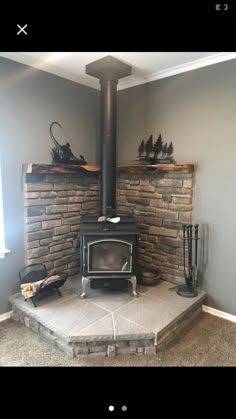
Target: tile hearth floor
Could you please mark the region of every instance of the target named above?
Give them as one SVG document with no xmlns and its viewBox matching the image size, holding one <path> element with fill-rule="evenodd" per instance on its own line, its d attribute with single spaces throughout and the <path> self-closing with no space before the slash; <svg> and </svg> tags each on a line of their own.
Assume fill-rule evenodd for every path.
<svg viewBox="0 0 236 419">
<path fill-rule="evenodd" d="M 122 291 L 94 290 L 88 288 L 87 299 L 81 299 L 77 296 L 81 293 L 80 277 L 78 276 L 67 280 L 65 286 L 61 288 L 62 298 L 53 293 L 37 301 L 36 309 L 30 300 L 25 301 L 19 293 L 9 297 L 13 310 L 13 318 L 18 318 L 27 326 L 47 337 L 64 351 L 74 356 L 81 354 L 101 354 L 111 356 L 124 353 L 139 353 L 154 354 L 160 342 L 171 335 L 175 335 L 178 328 L 182 330 L 200 310 L 207 293 L 198 289 L 198 295 L 193 298 L 185 298 L 177 295 L 174 284 L 164 281 L 153 287 L 137 286 L 139 297 L 135 299 L 129 289 Z"/>
</svg>

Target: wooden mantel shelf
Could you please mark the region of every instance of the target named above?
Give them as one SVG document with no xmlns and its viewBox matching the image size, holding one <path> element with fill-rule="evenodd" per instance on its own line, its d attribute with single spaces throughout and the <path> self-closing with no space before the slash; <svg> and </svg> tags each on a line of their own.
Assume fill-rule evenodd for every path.
<svg viewBox="0 0 236 419">
<path fill-rule="evenodd" d="M 123 166 L 119 166 L 118 169 L 121 173 L 125 173 L 140 174 L 148 172 L 152 172 L 181 173 L 193 173 L 194 171 L 194 165 L 192 164 L 158 164 L 156 165 L 137 165 Z"/>
<path fill-rule="evenodd" d="M 79 165 L 61 164 L 56 165 L 52 164 L 34 164 L 31 163 L 27 164 L 23 164 L 23 172 L 25 173 L 40 174 L 53 174 L 51 173 L 72 174 L 77 173 L 82 171 L 87 172 L 100 172 L 100 166 Z"/>
<path fill-rule="evenodd" d="M 55 173 L 68 174 L 72 174 L 80 172 L 99 173 L 101 169 L 100 166 L 80 165 L 69 165 L 61 164 L 57 165 L 41 164 L 34 164 L 31 163 L 23 165 L 23 173 L 42 174 L 50 174 Z M 156 165 L 136 165 L 122 166 L 116 167 L 120 173 L 141 174 L 154 171 L 154 172 L 179 173 L 194 173 L 194 164 L 158 164 Z"/>
</svg>

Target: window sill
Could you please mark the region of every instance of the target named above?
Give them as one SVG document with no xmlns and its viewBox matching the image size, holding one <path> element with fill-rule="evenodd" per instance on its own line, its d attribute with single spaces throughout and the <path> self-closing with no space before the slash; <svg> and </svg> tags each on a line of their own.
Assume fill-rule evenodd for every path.
<svg viewBox="0 0 236 419">
<path fill-rule="evenodd" d="M 6 254 L 12 252 L 10 250 L 6 249 L 0 249 L 0 259 L 5 258 L 5 256 Z"/>
</svg>

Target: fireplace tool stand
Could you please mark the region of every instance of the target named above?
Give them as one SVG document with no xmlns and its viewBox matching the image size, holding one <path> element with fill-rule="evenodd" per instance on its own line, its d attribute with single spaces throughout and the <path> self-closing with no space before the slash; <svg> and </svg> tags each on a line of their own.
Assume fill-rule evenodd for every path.
<svg viewBox="0 0 236 419">
<path fill-rule="evenodd" d="M 198 252 L 198 242 L 199 238 L 198 235 L 198 231 L 199 225 L 197 224 L 193 225 L 189 224 L 187 225 L 183 225 L 183 244 L 184 270 L 185 284 L 178 286 L 176 291 L 178 295 L 189 298 L 197 296 L 197 268 L 198 262 L 197 264 Z M 194 264 L 192 264 L 193 258 L 193 249 L 192 244 L 194 240 L 195 245 L 194 254 Z M 187 248 L 188 262 L 188 267 L 186 268 L 186 250 Z M 194 228 L 194 238 L 193 235 L 193 226 Z"/>
</svg>

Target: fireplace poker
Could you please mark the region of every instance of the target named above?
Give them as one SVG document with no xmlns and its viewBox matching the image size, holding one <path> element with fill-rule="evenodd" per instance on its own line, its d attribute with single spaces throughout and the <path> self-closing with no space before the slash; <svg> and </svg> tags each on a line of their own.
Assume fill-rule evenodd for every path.
<svg viewBox="0 0 236 419">
<path fill-rule="evenodd" d="M 186 270 L 186 260 L 185 255 L 186 239 L 186 227 L 187 227 L 184 223 L 183 225 L 183 245 L 184 255 L 183 253 L 184 261 L 184 272 L 185 280 L 187 275 Z"/>
<path fill-rule="evenodd" d="M 188 259 L 188 273 L 186 277 L 186 281 L 187 285 L 190 285 L 191 283 L 191 251 L 190 231 L 190 225 L 187 225 L 187 243 Z"/>
<path fill-rule="evenodd" d="M 193 274 L 192 257 L 192 238 L 193 240 L 192 229 L 193 225 L 191 223 L 189 226 L 189 280 L 192 285 L 193 283 L 193 277 L 192 272 Z"/>
<path fill-rule="evenodd" d="M 195 224 L 194 227 L 194 232 L 195 248 L 195 254 L 194 271 L 194 283 L 196 287 L 197 285 L 197 267 L 198 251 L 198 239 L 199 241 L 198 232 L 199 224 Z"/>
</svg>

